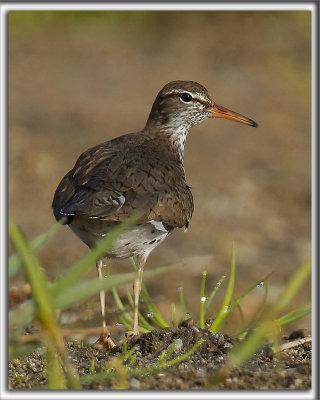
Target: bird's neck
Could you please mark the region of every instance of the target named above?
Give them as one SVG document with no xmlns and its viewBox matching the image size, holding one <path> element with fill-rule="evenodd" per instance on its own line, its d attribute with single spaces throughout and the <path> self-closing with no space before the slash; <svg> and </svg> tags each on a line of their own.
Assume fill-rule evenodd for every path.
<svg viewBox="0 0 320 400">
<path fill-rule="evenodd" d="M 172 158 L 176 159 L 180 164 L 184 165 L 184 152 L 185 142 L 189 131 L 191 126 L 185 124 L 177 125 L 172 125 L 168 123 L 167 125 L 161 124 L 152 124 L 151 127 L 148 123 L 143 132 L 147 134 L 149 138 L 153 141 L 160 151 L 165 152 Z"/>
</svg>

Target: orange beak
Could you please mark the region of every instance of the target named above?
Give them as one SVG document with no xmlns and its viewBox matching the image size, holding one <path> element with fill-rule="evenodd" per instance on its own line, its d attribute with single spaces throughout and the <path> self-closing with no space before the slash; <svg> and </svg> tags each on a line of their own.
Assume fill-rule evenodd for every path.
<svg viewBox="0 0 320 400">
<path fill-rule="evenodd" d="M 206 110 L 211 113 L 211 117 L 228 119 L 233 121 L 238 122 L 254 127 L 258 127 L 258 124 L 254 121 L 240 114 L 230 110 L 224 107 L 214 103 L 214 105 Z"/>
</svg>

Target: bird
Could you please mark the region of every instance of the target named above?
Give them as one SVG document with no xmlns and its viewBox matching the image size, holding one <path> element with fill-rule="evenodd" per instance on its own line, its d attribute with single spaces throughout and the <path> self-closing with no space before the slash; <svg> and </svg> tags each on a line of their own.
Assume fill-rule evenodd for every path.
<svg viewBox="0 0 320 400">
<path fill-rule="evenodd" d="M 138 275 L 133 284 L 134 300 L 134 321 L 131 336 L 139 335 L 138 318 L 139 299 L 142 283 L 143 270 L 149 254 L 176 228 L 187 230 L 194 210 L 193 198 L 190 187 L 186 182 L 184 160 L 184 147 L 189 130 L 194 126 L 209 118 L 222 118 L 245 124 L 252 127 L 259 127 L 255 121 L 214 102 L 206 88 L 197 82 L 177 80 L 166 84 L 157 95 L 144 128 L 138 132 L 126 134 L 97 145 L 83 152 L 77 160 L 74 166 L 62 179 L 55 192 L 52 204 L 53 212 L 56 220 L 68 225 L 75 234 L 91 249 L 117 226 L 138 211 L 139 219 L 115 240 L 112 246 L 96 264 L 99 279 L 102 279 L 103 257 L 123 259 L 133 257 L 138 267 Z M 115 347 L 106 323 L 105 291 L 101 290 L 100 295 L 102 322 L 102 329 L 99 341 L 107 350 Z"/>
</svg>

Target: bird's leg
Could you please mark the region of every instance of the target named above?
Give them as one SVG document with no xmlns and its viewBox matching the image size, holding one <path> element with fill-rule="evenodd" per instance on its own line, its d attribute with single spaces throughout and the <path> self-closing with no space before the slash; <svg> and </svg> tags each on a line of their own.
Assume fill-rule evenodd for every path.
<svg viewBox="0 0 320 400">
<path fill-rule="evenodd" d="M 138 276 L 133 285 L 134 299 L 134 324 L 132 333 L 134 336 L 139 335 L 138 320 L 139 304 L 139 300 L 142 284 L 142 280 L 143 270 L 145 262 L 145 258 L 141 256 L 137 256 L 139 257 L 136 257 L 138 268 Z"/>
<path fill-rule="evenodd" d="M 102 318 L 102 331 L 99 339 L 98 340 L 93 346 L 97 348 L 100 347 L 104 347 L 109 350 L 116 346 L 112 339 L 111 338 L 110 333 L 107 327 L 106 320 L 106 310 L 105 291 L 102 289 L 100 292 L 100 299 Z M 100 259 L 96 264 L 99 279 L 102 280 L 103 276 L 102 272 L 103 264 L 102 259 Z"/>
</svg>

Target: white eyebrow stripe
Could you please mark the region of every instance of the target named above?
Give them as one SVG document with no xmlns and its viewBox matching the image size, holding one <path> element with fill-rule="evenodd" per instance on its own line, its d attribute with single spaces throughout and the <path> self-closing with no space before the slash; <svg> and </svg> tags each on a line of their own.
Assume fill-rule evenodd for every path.
<svg viewBox="0 0 320 400">
<path fill-rule="evenodd" d="M 201 103 L 206 104 L 210 103 L 210 101 L 209 97 L 199 92 L 191 92 L 187 90 L 179 89 L 173 89 L 169 91 L 165 93 L 164 92 L 164 97 L 170 96 L 171 95 L 178 94 L 187 93 L 191 95 L 193 100 L 199 101 Z"/>
<path fill-rule="evenodd" d="M 178 89 L 174 89 L 169 91 L 164 94 L 166 96 L 173 94 L 178 94 L 187 93 L 191 95 L 193 98 L 194 96 L 195 95 L 191 92 L 186 90 Z"/>
</svg>

